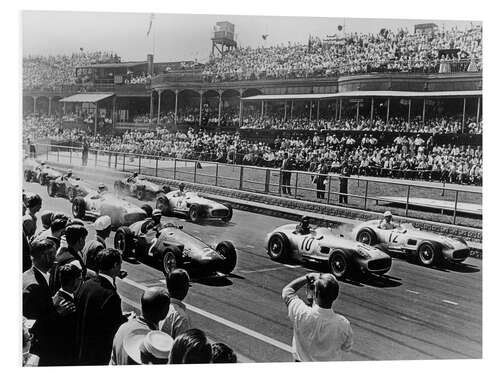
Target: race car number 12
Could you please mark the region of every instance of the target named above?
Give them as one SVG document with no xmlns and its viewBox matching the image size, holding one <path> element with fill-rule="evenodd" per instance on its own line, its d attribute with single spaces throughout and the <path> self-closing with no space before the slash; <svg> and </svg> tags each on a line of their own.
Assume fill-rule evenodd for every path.
<svg viewBox="0 0 500 375">
<path fill-rule="evenodd" d="M 301 249 L 306 251 L 310 251 L 312 244 L 314 240 L 314 238 L 307 238 L 307 237 L 303 239 L 301 245 Z"/>
</svg>

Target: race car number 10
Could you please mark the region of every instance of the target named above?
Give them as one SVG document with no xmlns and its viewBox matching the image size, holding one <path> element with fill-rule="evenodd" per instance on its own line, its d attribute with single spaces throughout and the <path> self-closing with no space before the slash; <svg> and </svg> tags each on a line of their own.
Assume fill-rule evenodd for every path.
<svg viewBox="0 0 500 375">
<path fill-rule="evenodd" d="M 306 237 L 302 240 L 301 245 L 301 250 L 310 251 L 312 244 L 314 240 L 314 238 Z"/>
</svg>

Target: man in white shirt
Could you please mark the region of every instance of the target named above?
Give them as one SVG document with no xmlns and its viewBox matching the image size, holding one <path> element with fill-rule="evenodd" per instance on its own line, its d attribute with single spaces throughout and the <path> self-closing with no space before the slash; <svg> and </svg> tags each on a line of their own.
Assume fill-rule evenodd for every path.
<svg viewBox="0 0 500 375">
<path fill-rule="evenodd" d="M 310 273 L 306 275 L 296 279 L 283 288 L 282 297 L 288 307 L 288 315 L 293 324 L 292 354 L 295 361 L 330 361 L 341 360 L 342 352 L 349 352 L 353 345 L 352 331 L 349 321 L 343 316 L 334 312 L 332 305 L 339 295 L 339 286 L 334 276 L 329 274 Z M 312 307 L 307 306 L 295 293 L 306 284 L 313 289 L 314 294 Z"/>
<path fill-rule="evenodd" d="M 164 332 L 170 335 L 174 339 L 178 336 L 191 328 L 191 321 L 187 313 L 186 307 L 182 301 L 187 295 L 190 285 L 190 281 L 188 273 L 183 269 L 179 268 L 171 272 L 167 277 L 166 282 L 168 291 L 170 295 L 170 307 L 167 316 L 160 324 L 160 329 Z"/>
</svg>

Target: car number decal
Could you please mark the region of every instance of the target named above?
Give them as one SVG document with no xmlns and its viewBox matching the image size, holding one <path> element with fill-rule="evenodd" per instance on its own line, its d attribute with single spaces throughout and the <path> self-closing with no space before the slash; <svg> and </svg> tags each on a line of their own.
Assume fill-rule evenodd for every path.
<svg viewBox="0 0 500 375">
<path fill-rule="evenodd" d="M 391 232 L 389 235 L 389 242 L 396 243 L 397 243 L 397 238 L 398 240 L 399 236 L 398 234 L 395 234 Z"/>
<path fill-rule="evenodd" d="M 314 240 L 315 239 L 310 237 L 306 237 L 302 240 L 301 245 L 301 250 L 310 251 L 312 244 Z"/>
</svg>

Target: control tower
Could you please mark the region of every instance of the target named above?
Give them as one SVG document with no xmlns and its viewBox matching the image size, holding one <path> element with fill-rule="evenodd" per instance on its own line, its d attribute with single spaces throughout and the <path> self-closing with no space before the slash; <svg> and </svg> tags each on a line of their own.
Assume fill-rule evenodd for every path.
<svg viewBox="0 0 500 375">
<path fill-rule="evenodd" d="M 225 21 L 215 23 L 217 24 L 214 27 L 214 31 L 212 39 L 212 56 L 217 57 L 214 51 L 218 51 L 218 56 L 222 57 L 226 52 L 231 50 L 237 47 L 237 44 L 235 40 L 234 35 L 235 25 L 229 22 Z"/>
</svg>

